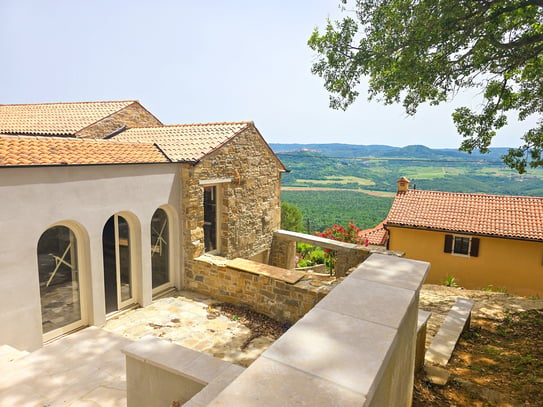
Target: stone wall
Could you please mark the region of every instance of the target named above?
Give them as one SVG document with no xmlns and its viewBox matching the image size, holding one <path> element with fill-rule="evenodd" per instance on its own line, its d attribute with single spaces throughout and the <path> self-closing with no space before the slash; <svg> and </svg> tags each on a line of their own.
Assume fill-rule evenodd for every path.
<svg viewBox="0 0 543 407">
<path fill-rule="evenodd" d="M 394 256 L 374 254 L 331 291 L 328 295 L 266 350 L 262 355 L 227 387 L 208 405 L 216 407 L 230 405 L 240 407 L 296 405 L 319 406 L 408 407 L 412 405 L 415 351 L 417 328 L 419 291 L 429 268 L 428 263 L 404 259 Z"/>
<path fill-rule="evenodd" d="M 328 282 L 318 282 L 309 276 L 294 284 L 290 284 L 280 280 L 257 274 L 250 273 L 227 267 L 227 260 L 217 256 L 205 255 L 193 260 L 193 270 L 185 280 L 186 288 L 212 297 L 218 300 L 234 304 L 248 306 L 252 309 L 282 322 L 294 323 L 318 303 L 331 289 L 336 284 Z M 334 278 L 332 282 L 338 282 Z"/>
<path fill-rule="evenodd" d="M 283 230 L 277 230 L 273 235 L 272 252 L 270 263 L 275 266 L 292 269 L 296 266 L 296 242 L 301 242 L 310 244 L 324 249 L 328 249 L 336 252 L 336 262 L 334 270 L 336 277 L 344 277 L 352 268 L 357 266 L 365 260 L 371 253 L 368 248 L 358 245 L 306 234 Z"/>
<path fill-rule="evenodd" d="M 135 102 L 130 105 L 107 117 L 83 129 L 76 133 L 76 136 L 80 138 L 103 138 L 109 135 L 124 126 L 127 128 L 161 126 L 162 124 L 158 119 L 137 102 Z"/>
<path fill-rule="evenodd" d="M 193 259 L 204 254 L 204 233 L 203 228 L 204 220 L 203 197 L 204 186 L 201 182 L 215 182 L 221 199 L 219 205 L 220 219 L 218 236 L 219 247 L 216 253 L 229 259 L 237 257 L 250 258 L 270 250 L 273 232 L 280 228 L 280 201 L 281 173 L 284 169 L 279 161 L 269 148 L 255 128 L 252 126 L 195 165 L 182 164 L 181 176 L 182 180 L 181 213 L 182 221 L 185 275 L 188 280 L 193 278 L 192 269 Z"/>
</svg>

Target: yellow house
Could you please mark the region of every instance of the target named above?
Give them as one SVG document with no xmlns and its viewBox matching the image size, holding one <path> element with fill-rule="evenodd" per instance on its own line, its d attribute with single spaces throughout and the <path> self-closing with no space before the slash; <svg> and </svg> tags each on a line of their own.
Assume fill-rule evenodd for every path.
<svg viewBox="0 0 543 407">
<path fill-rule="evenodd" d="M 402 251 L 407 258 L 431 262 L 431 268 L 426 283 L 441 284 L 450 276 L 461 286 L 471 289 L 494 288 L 522 295 L 543 295 L 543 197 L 490 195 L 417 190 L 409 189 L 409 181 L 404 176 L 398 182 L 398 191 L 386 221 L 388 233 L 388 249 Z"/>
</svg>

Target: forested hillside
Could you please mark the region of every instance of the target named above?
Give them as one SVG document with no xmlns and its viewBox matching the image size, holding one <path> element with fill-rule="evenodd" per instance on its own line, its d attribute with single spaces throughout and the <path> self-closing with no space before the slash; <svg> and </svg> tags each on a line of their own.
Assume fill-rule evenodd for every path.
<svg viewBox="0 0 543 407">
<path fill-rule="evenodd" d="M 283 187 L 290 189 L 306 188 L 312 191 L 283 190 L 283 200 L 298 206 L 302 212 L 305 223 L 309 218 L 312 229 L 321 230 L 335 223 L 345 223 L 352 219 L 361 228 L 373 227 L 387 215 L 396 189 L 396 180 L 404 175 L 411 180 L 411 186 L 418 189 L 473 193 L 543 196 L 543 169 L 531 170 L 522 176 L 502 164 L 500 158 L 508 149 L 494 149 L 490 155 L 475 154 L 471 155 L 451 149 L 431 149 L 424 146 L 410 146 L 402 148 L 386 146 L 363 146 L 339 144 L 306 145 L 296 144 L 270 144 L 290 172 L 283 175 Z M 361 192 L 368 192 L 381 196 L 370 196 Z"/>
</svg>

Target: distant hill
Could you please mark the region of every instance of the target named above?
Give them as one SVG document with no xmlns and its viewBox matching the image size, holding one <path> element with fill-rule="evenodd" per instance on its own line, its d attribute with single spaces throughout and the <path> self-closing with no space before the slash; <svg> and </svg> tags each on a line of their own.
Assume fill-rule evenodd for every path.
<svg viewBox="0 0 543 407">
<path fill-rule="evenodd" d="M 400 148 L 382 145 L 320 144 L 270 144 L 272 148 L 290 171 L 282 176 L 283 187 L 290 187 L 282 192 L 282 200 L 299 206 L 306 226 L 318 231 L 337 223 L 345 224 L 352 219 L 359 227 L 366 228 L 375 226 L 386 217 L 397 188 L 396 180 L 405 175 L 411 180 L 411 186 L 418 189 L 457 192 L 514 195 L 543 196 L 543 169 L 529 170 L 528 174 L 520 175 L 503 164 L 500 157 L 507 153 L 508 148 L 494 148 L 488 156 L 477 153 L 471 155 L 454 149 L 433 149 L 420 145 L 413 145 Z"/>
<path fill-rule="evenodd" d="M 394 158 L 403 159 L 449 160 L 464 161 L 500 161 L 502 156 L 508 152 L 508 148 L 492 148 L 489 154 L 481 154 L 477 152 L 470 154 L 454 149 L 432 149 L 422 145 L 411 145 L 404 147 L 397 147 L 382 145 L 363 145 L 332 143 L 330 144 L 291 144 L 271 143 L 270 146 L 274 152 L 283 154 L 305 150 L 312 150 L 320 153 L 326 156 L 336 158 L 386 158 L 390 159 Z"/>
<path fill-rule="evenodd" d="M 454 149 L 433 149 L 420 145 L 397 147 L 378 145 L 365 146 L 345 144 L 271 144 L 272 148 L 290 171 L 283 175 L 283 185 L 291 187 L 331 188 L 388 192 L 395 192 L 397 179 L 402 176 L 406 176 L 420 189 L 456 192 L 517 195 L 543 196 L 543 169 L 530 169 L 527 174 L 520 175 L 503 164 L 500 157 L 507 152 L 507 148 L 496 148 L 488 155 L 477 153 L 471 155 Z"/>
</svg>

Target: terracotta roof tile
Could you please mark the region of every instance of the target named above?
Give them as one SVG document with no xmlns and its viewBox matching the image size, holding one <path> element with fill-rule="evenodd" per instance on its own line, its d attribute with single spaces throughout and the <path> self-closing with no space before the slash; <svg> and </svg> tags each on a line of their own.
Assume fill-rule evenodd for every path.
<svg viewBox="0 0 543 407">
<path fill-rule="evenodd" d="M 537 197 L 474 194 L 416 190 L 409 190 L 397 194 L 387 217 L 387 225 L 448 231 L 459 233 L 477 234 L 518 239 L 543 240 L 543 197 Z"/>
<path fill-rule="evenodd" d="M 160 148 L 172 161 L 181 162 L 197 162 L 207 155 L 211 153 L 245 129 L 252 125 L 252 122 L 236 122 L 230 123 L 187 124 L 183 125 L 167 125 L 159 127 L 131 128 L 114 137 L 117 140 L 128 141 L 140 141 L 156 143 Z"/>
<path fill-rule="evenodd" d="M 360 236 L 367 238 L 370 245 L 377 245 L 382 246 L 386 245 L 388 237 L 388 232 L 384 226 L 386 221 L 380 222 L 380 224 L 373 228 L 364 230 L 360 232 Z"/>
<path fill-rule="evenodd" d="M 84 128 L 136 102 L 132 101 L 108 101 L 104 102 L 85 102 L 63 103 L 27 104 L 13 105 L 0 105 L 0 133 L 9 134 L 31 134 L 54 135 L 71 135 Z"/>
<path fill-rule="evenodd" d="M 109 140 L 96 140 L 55 137 L 23 136 L 5 136 L 0 136 L 0 166 L 29 166 L 52 165 L 79 165 L 102 164 L 151 163 L 163 163 L 170 162 L 158 148 L 153 143 L 144 143 L 124 142 Z"/>
</svg>

